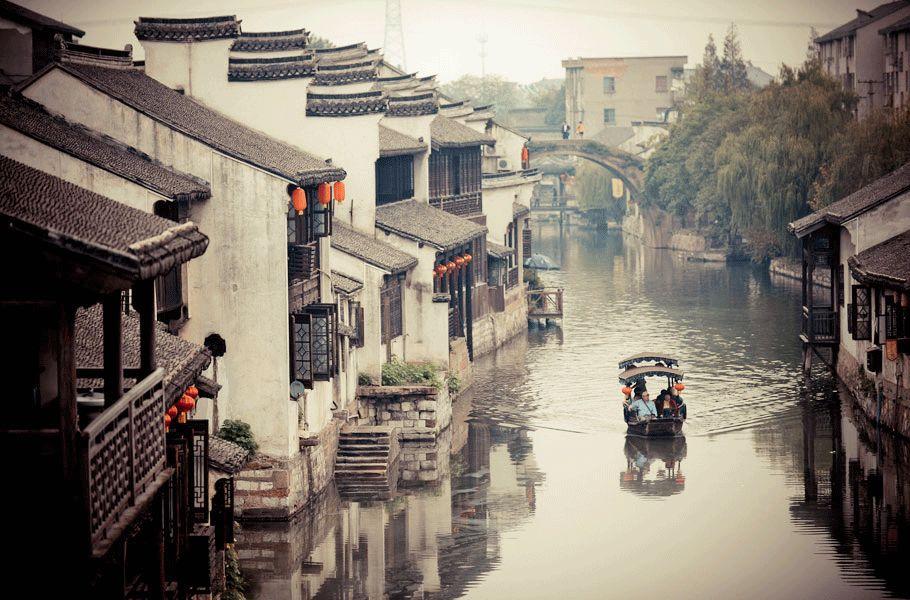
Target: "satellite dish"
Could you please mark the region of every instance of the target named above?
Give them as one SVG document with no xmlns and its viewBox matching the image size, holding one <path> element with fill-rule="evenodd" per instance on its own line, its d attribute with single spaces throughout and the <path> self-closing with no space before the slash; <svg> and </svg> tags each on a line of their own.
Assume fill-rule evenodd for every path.
<svg viewBox="0 0 910 600">
<path fill-rule="evenodd" d="M 306 393 L 306 389 L 304 385 L 300 381 L 296 380 L 290 384 L 290 396 L 292 400 L 297 400 Z"/>
</svg>

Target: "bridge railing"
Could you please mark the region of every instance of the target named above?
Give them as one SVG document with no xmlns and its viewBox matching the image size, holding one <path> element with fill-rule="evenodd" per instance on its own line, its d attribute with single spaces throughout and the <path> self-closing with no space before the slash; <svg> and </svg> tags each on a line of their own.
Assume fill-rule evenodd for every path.
<svg viewBox="0 0 910 600">
<path fill-rule="evenodd" d="M 564 290 L 560 288 L 550 288 L 548 289 L 530 289 L 527 291 L 528 307 L 528 318 L 562 318 L 563 314 L 563 302 Z"/>
</svg>

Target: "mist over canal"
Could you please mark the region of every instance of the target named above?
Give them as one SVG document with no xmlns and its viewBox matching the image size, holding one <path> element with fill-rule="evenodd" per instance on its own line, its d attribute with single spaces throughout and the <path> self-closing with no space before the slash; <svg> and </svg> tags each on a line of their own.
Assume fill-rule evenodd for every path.
<svg viewBox="0 0 910 600">
<path fill-rule="evenodd" d="M 534 328 L 495 354 L 478 360 L 474 385 L 457 399 L 453 424 L 439 442 L 440 482 L 427 488 L 400 489 L 395 500 L 357 504 L 342 500 L 333 489 L 290 524 L 246 525 L 237 546 L 255 598 L 466 598 L 741 597 L 856 598 L 910 595 L 907 574 L 910 449 L 854 416 L 849 399 L 821 372 L 807 385 L 800 371 L 798 286 L 750 266 L 693 263 L 672 252 L 645 248 L 620 234 L 535 225 L 535 249 L 560 261 L 564 269 L 543 274 L 546 285 L 566 288 L 566 316 L 561 327 Z M 664 444 L 627 439 L 621 415 L 617 362 L 626 355 L 655 349 L 679 356 L 686 378 L 689 413 L 684 440 Z"/>
</svg>

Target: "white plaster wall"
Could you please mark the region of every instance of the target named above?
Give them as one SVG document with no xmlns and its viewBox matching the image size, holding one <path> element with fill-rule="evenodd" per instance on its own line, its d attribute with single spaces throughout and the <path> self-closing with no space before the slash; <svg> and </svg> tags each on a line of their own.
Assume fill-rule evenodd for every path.
<svg viewBox="0 0 910 600">
<path fill-rule="evenodd" d="M 151 213 L 155 202 L 167 198 L 138 184 L 95 166 L 33 139 L 3 125 L 0 125 L 0 153 L 28 166 L 53 175 L 76 185 L 140 210 Z"/>
<path fill-rule="evenodd" d="M 199 41 L 190 43 L 154 41 L 147 40 L 141 41 L 145 54 L 145 70 L 146 74 L 172 88 L 182 88 L 187 95 L 207 100 L 227 88 L 227 79 L 229 50 L 234 39 L 222 39 Z"/>
<path fill-rule="evenodd" d="M 285 457 L 297 452 L 297 406 L 288 398 L 288 312 L 286 255 L 286 181 L 222 155 L 100 93 L 59 70 L 53 70 L 24 91 L 26 95 L 73 120 L 118 139 L 145 152 L 164 163 L 211 182 L 212 199 L 193 206 L 191 218 L 211 240 L 206 254 L 189 263 L 189 302 L 192 315 L 180 335 L 201 344 L 207 335 L 217 331 L 227 342 L 227 354 L 217 361 L 217 378 L 222 387 L 219 397 L 219 418 L 239 418 L 250 423 L 263 452 Z M 327 382 L 314 390 L 315 405 L 320 413 L 313 416 L 313 421 L 325 421 L 331 396 L 331 386 Z"/>
<path fill-rule="evenodd" d="M 483 191 L 483 211 L 487 218 L 486 224 L 488 229 L 487 239 L 502 245 L 506 245 L 506 236 L 507 229 L 513 218 L 513 202 L 518 200 L 520 185 L 508 185 L 497 187 L 489 187 L 485 185 Z"/>
<path fill-rule="evenodd" d="M 355 350 L 357 365 L 359 372 L 370 376 L 373 380 L 378 382 L 381 375 L 381 367 L 385 356 L 382 349 L 381 338 L 381 324 L 379 291 L 382 285 L 385 271 L 368 264 L 357 258 L 335 249 L 333 253 L 333 268 L 337 271 L 355 278 L 364 282 L 364 288 L 357 294 L 364 311 L 364 321 L 365 335 L 363 347 Z"/>
<path fill-rule="evenodd" d="M 845 303 L 840 312 L 840 329 L 841 351 L 845 350 L 859 363 L 865 365 L 866 349 L 872 345 L 872 341 L 862 341 L 854 340 L 848 330 L 846 305 L 851 302 L 852 286 L 859 283 L 853 279 L 847 262 L 850 257 L 910 229 L 910 191 L 844 224 L 840 231 L 840 259 L 843 266 L 846 282 L 844 295 Z M 875 310 L 873 315 L 879 313 L 878 308 L 873 306 Z"/>
</svg>

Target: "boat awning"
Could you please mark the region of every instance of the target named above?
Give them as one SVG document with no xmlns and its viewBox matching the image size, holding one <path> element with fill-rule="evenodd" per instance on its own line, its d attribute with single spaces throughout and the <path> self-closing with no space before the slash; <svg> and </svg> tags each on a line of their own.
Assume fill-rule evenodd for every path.
<svg viewBox="0 0 910 600">
<path fill-rule="evenodd" d="M 646 366 L 629 368 L 619 374 L 619 381 L 626 385 L 640 381 L 652 376 L 665 376 L 670 378 L 675 381 L 681 381 L 684 376 L 683 372 L 677 369 L 668 367 Z"/>
<path fill-rule="evenodd" d="M 645 352 L 628 357 L 619 362 L 619 369 L 626 369 L 640 362 L 661 362 L 670 367 L 678 366 L 679 362 L 678 359 L 673 358 L 665 354 L 661 354 L 652 352 Z"/>
</svg>

